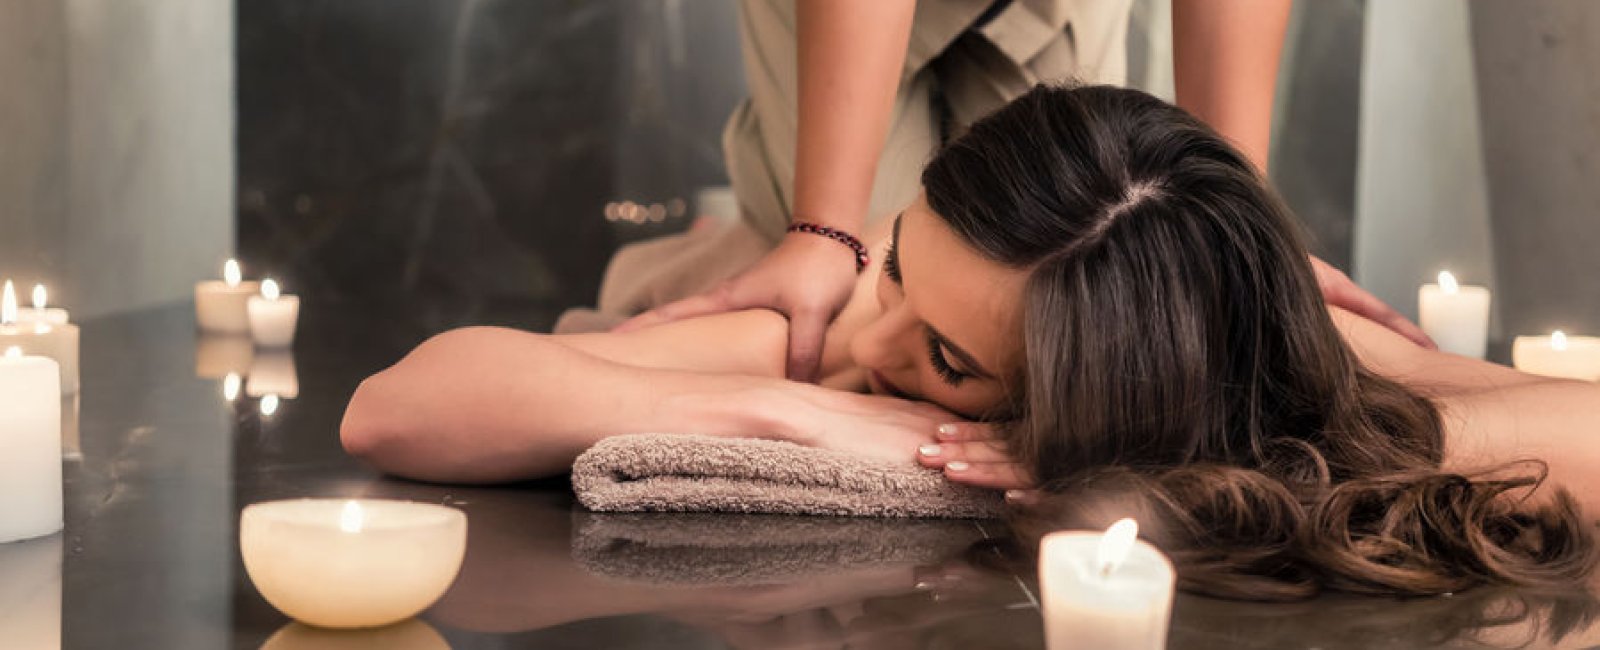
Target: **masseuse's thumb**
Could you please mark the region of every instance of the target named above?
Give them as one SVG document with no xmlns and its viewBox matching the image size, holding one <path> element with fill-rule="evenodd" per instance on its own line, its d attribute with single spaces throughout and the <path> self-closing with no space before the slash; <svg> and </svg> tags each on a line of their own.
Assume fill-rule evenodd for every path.
<svg viewBox="0 0 1600 650">
<path fill-rule="evenodd" d="M 789 338 L 787 368 L 787 376 L 790 380 L 812 383 L 816 382 L 820 364 L 825 333 L 831 320 L 831 314 L 825 310 L 796 310 L 789 318 Z"/>
</svg>

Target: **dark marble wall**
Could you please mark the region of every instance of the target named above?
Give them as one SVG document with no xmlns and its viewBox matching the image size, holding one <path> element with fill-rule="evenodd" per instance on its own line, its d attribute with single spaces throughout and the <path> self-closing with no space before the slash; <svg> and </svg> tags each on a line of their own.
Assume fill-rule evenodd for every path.
<svg viewBox="0 0 1600 650">
<path fill-rule="evenodd" d="M 285 0 L 237 3 L 238 127 L 238 239 L 240 255 L 252 274 L 273 274 L 307 299 L 398 307 L 426 331 L 469 322 L 506 322 L 537 326 L 564 307 L 593 302 L 605 260 L 621 241 L 679 228 L 690 215 L 644 226 L 604 219 L 603 206 L 610 201 L 662 202 L 692 197 L 695 187 L 725 183 L 719 144 L 721 123 L 743 93 L 735 9 L 730 1 L 538 0 Z"/>
</svg>

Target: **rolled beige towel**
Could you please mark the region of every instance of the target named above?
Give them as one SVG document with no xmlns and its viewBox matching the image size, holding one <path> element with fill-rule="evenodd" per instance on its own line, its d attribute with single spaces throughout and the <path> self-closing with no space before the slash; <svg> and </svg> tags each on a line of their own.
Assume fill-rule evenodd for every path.
<svg viewBox="0 0 1600 650">
<path fill-rule="evenodd" d="M 879 517 L 996 518 L 1004 512 L 1001 493 L 953 484 L 939 472 L 907 462 L 903 465 L 861 459 L 845 453 L 768 440 L 669 434 L 632 434 L 608 437 L 584 453 L 573 463 L 572 482 L 579 501 L 589 509 L 602 512 L 731 512 Z"/>
</svg>

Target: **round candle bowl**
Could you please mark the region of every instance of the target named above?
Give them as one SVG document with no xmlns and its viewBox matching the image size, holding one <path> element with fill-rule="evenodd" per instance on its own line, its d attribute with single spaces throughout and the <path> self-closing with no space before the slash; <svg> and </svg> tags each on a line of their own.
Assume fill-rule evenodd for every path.
<svg viewBox="0 0 1600 650">
<path fill-rule="evenodd" d="M 300 623 L 290 623 L 279 630 L 261 646 L 259 650 L 366 650 L 377 648 L 388 650 L 450 650 L 450 645 L 436 630 L 421 620 L 412 619 L 397 624 L 381 628 L 357 630 L 335 630 L 311 627 Z"/>
<path fill-rule="evenodd" d="M 371 628 L 390 624 L 413 616 L 430 606 L 447 590 L 459 571 L 466 549 L 467 519 L 462 511 L 440 505 L 382 500 L 303 499 L 260 503 L 247 506 L 241 514 L 239 538 L 244 568 L 263 597 L 278 610 L 303 623 L 326 628 Z"/>
</svg>

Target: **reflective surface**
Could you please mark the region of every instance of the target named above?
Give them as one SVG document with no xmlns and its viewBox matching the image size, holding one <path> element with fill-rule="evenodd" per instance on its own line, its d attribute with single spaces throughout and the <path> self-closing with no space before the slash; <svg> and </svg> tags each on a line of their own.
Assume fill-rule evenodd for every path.
<svg viewBox="0 0 1600 650">
<path fill-rule="evenodd" d="M 418 341 L 385 315 L 312 306 L 306 309 L 292 363 L 273 358 L 264 367 L 234 349 L 197 365 L 197 352 L 231 348 L 198 342 L 186 305 L 84 324 L 84 386 L 79 419 L 81 458 L 66 461 L 67 528 L 62 535 L 22 545 L 0 545 L 0 648 L 54 647 L 57 619 L 65 648 L 683 648 L 1039 648 L 1043 642 L 1033 580 L 979 568 L 972 544 L 999 530 L 995 523 L 703 515 L 597 515 L 579 509 L 562 479 L 493 489 L 427 485 L 382 478 L 341 453 L 335 435 L 345 401 L 361 378 L 395 360 Z M 236 541 L 238 511 L 252 502 L 291 497 L 360 495 L 450 504 L 468 513 L 471 528 L 465 566 L 449 593 L 420 620 L 369 632 L 333 633 L 292 625 L 263 600 L 242 572 Z M 1294 605 L 1261 605 L 1179 596 L 1171 638 L 1172 648 L 1379 648 L 1588 647 L 1600 642 L 1593 603 L 1574 597 L 1480 590 L 1454 596 L 1405 602 L 1337 596 Z M 273 397 L 235 389 L 227 402 L 219 369 L 269 367 L 269 386 L 294 384 L 295 396 L 278 395 L 271 416 L 261 414 Z M 1549 631 L 1578 631 L 1552 644 Z"/>
</svg>

